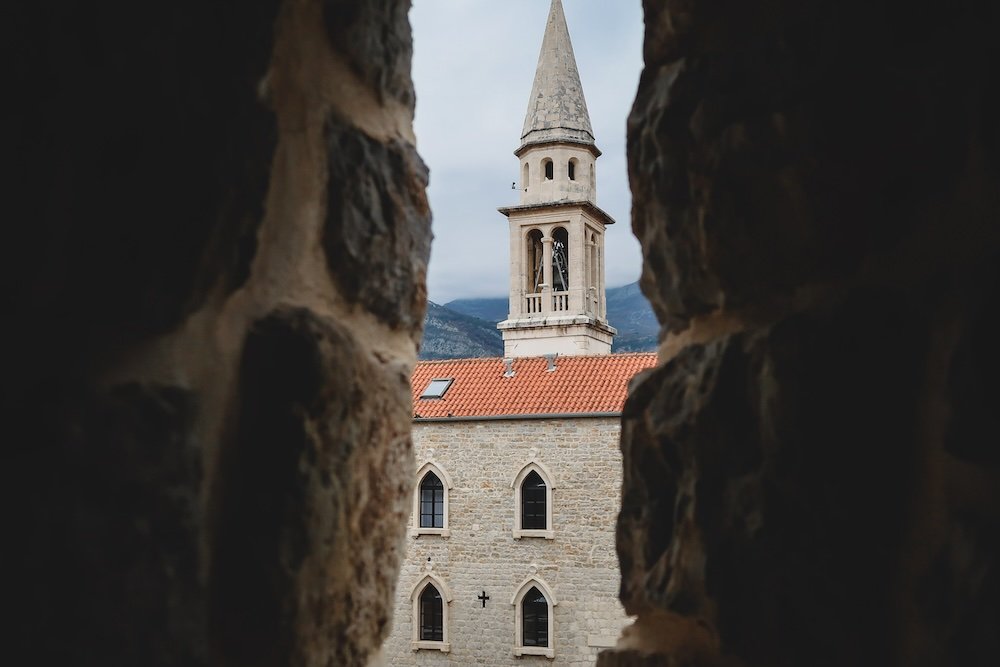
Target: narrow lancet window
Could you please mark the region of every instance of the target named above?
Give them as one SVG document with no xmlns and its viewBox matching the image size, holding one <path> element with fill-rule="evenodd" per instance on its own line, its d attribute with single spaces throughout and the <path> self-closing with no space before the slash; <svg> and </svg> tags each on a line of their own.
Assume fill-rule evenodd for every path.
<svg viewBox="0 0 1000 667">
<path fill-rule="evenodd" d="M 524 480 L 521 491 L 522 511 L 521 529 L 526 530 L 547 530 L 546 484 L 536 471 L 532 471 Z"/>
<path fill-rule="evenodd" d="M 567 171 L 569 180 L 574 181 L 576 180 L 576 171 L 577 159 L 571 159 L 568 163 L 568 167 Z"/>
<path fill-rule="evenodd" d="M 522 601 L 522 645 L 528 647 L 549 647 L 549 632 L 549 605 L 545 597 L 536 587 L 532 587 L 525 595 Z"/>
<path fill-rule="evenodd" d="M 543 250 L 542 233 L 538 230 L 533 230 L 528 234 L 527 241 L 526 256 L 528 284 L 526 286 L 526 292 L 530 294 L 541 292 L 541 286 L 544 281 L 543 258 Z"/>
<path fill-rule="evenodd" d="M 553 234 L 552 259 L 552 271 L 553 289 L 557 291 L 568 291 L 570 283 L 569 266 L 569 245 L 568 232 L 563 228 L 556 228 Z"/>
<path fill-rule="evenodd" d="M 419 622 L 419 640 L 424 641 L 432 641 L 439 642 L 444 640 L 444 625 L 443 602 L 441 594 L 433 584 L 428 584 L 424 589 L 420 597 L 419 608 L 420 617 Z"/>
<path fill-rule="evenodd" d="M 440 479 L 432 472 L 428 472 L 420 483 L 420 528 L 444 528 L 444 486 Z"/>
<path fill-rule="evenodd" d="M 546 159 L 543 163 L 544 167 L 545 179 L 548 180 L 552 180 L 554 177 L 554 165 L 552 159 Z"/>
</svg>

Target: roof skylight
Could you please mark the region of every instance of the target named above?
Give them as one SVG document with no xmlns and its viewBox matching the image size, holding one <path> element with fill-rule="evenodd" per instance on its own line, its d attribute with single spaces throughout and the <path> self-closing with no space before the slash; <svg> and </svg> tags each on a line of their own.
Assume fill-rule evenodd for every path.
<svg viewBox="0 0 1000 667">
<path fill-rule="evenodd" d="M 455 378 L 437 378 L 431 380 L 419 398 L 423 399 L 427 399 L 442 398 L 453 382 Z"/>
</svg>

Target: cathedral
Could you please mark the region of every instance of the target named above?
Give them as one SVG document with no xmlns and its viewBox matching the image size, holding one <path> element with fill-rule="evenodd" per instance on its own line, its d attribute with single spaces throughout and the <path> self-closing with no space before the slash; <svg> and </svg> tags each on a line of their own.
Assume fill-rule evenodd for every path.
<svg viewBox="0 0 1000 667">
<path fill-rule="evenodd" d="M 615 331 L 606 318 L 604 249 L 605 229 L 615 221 L 597 205 L 597 148 L 561 1 L 552 1 L 519 147 L 520 196 L 517 205 L 499 209 L 509 224 L 509 317 L 498 325 L 504 341 L 504 357 L 419 362 L 413 374 L 413 439 L 417 461 L 406 551 L 398 584 L 392 632 L 384 650 L 388 665 L 515 665 L 525 661 L 568 666 L 593 665 L 599 650 L 613 646 L 627 619 L 618 600 L 619 573 L 614 534 L 621 493 L 620 417 L 631 377 L 656 363 L 655 354 L 610 354 Z"/>
</svg>

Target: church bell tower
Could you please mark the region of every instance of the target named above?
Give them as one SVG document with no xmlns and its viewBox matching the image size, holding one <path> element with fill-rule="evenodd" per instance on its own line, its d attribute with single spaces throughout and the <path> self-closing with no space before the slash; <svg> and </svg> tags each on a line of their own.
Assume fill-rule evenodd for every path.
<svg viewBox="0 0 1000 667">
<path fill-rule="evenodd" d="M 615 330 L 606 321 L 604 237 L 606 227 L 615 221 L 596 205 L 596 162 L 601 153 L 596 146 L 561 0 L 552 1 L 519 147 L 514 153 L 520 161 L 520 204 L 499 209 L 510 221 L 510 301 L 508 318 L 497 325 L 503 336 L 505 357 L 541 356 L 554 353 L 571 356 L 609 354 Z"/>
</svg>

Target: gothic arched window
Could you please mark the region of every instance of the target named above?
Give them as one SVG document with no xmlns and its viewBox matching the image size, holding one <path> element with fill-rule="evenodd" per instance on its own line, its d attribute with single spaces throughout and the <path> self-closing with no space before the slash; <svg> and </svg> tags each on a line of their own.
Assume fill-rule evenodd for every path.
<svg viewBox="0 0 1000 667">
<path fill-rule="evenodd" d="M 444 486 L 439 477 L 429 470 L 420 483 L 420 520 L 419 527 L 424 528 L 444 528 Z"/>
<path fill-rule="evenodd" d="M 527 530 L 547 530 L 547 491 L 545 483 L 536 471 L 532 471 L 525 479 L 521 488 L 521 528 Z"/>
<path fill-rule="evenodd" d="M 575 158 L 571 158 L 568 163 L 567 172 L 569 180 L 574 181 L 576 180 L 576 173 L 577 161 Z"/>
<path fill-rule="evenodd" d="M 554 608 L 558 604 L 550 587 L 536 575 L 531 575 L 518 589 L 510 601 L 515 609 L 515 639 L 514 652 L 515 656 L 536 655 L 554 658 Z"/>
<path fill-rule="evenodd" d="M 445 582 L 432 573 L 427 573 L 411 588 L 412 615 L 412 647 L 413 651 L 426 650 L 440 651 L 446 653 L 450 651 L 449 634 L 449 604 L 453 599 L 450 591 Z"/>
<path fill-rule="evenodd" d="M 515 539 L 538 537 L 553 539 L 553 493 L 554 483 L 551 475 L 541 463 L 533 461 L 520 470 L 512 485 L 515 498 L 515 517 L 513 535 Z"/>
<path fill-rule="evenodd" d="M 429 461 L 418 469 L 416 478 L 417 482 L 414 492 L 410 534 L 414 537 L 422 535 L 436 535 L 446 537 L 450 535 L 448 524 L 448 506 L 449 494 L 452 484 L 447 472 L 433 462 Z"/>
<path fill-rule="evenodd" d="M 426 641 L 439 642 L 443 641 L 444 629 L 443 599 L 437 588 L 433 584 L 428 583 L 420 597 L 419 608 L 419 641 Z"/>
<path fill-rule="evenodd" d="M 544 176 L 545 180 L 552 180 L 554 177 L 554 165 L 551 159 L 546 158 L 543 162 Z"/>
<path fill-rule="evenodd" d="M 529 163 L 525 162 L 523 166 L 522 188 L 526 192 L 529 186 L 530 170 Z"/>
<path fill-rule="evenodd" d="M 543 647 L 548 647 L 549 643 L 548 630 L 548 603 L 545 597 L 536 587 L 532 587 L 526 594 L 522 600 L 522 646 Z"/>
</svg>

